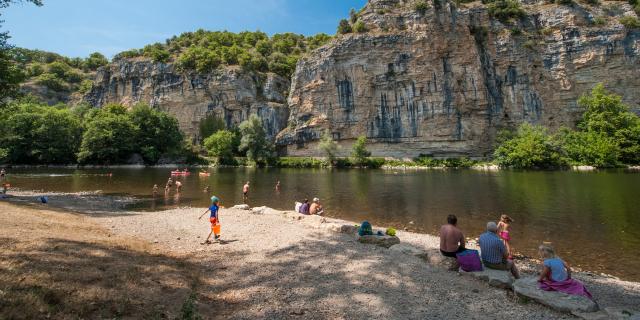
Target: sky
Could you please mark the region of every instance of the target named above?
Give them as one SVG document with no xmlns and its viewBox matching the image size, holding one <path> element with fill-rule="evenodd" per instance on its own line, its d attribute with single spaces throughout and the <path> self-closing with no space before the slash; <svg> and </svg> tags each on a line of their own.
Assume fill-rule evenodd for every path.
<svg viewBox="0 0 640 320">
<path fill-rule="evenodd" d="M 340 19 L 347 17 L 350 9 L 363 7 L 367 0 L 44 0 L 44 6 L 38 7 L 28 3 L 17 3 L 2 11 L 1 18 L 4 22 L 1 30 L 8 30 L 12 38 L 8 41 L 15 46 L 54 52 L 72 57 L 85 57 L 94 52 L 100 52 L 110 57 L 119 52 L 157 42 L 162 42 L 174 35 L 202 28 L 206 30 L 251 31 L 259 30 L 269 34 L 289 32 L 311 35 L 322 32 L 333 35 Z"/>
</svg>

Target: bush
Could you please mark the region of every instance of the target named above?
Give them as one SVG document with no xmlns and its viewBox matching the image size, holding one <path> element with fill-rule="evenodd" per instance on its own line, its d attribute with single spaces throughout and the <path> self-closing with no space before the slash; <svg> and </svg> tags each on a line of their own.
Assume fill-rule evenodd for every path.
<svg viewBox="0 0 640 320">
<path fill-rule="evenodd" d="M 282 168 L 320 168 L 328 166 L 327 162 L 309 157 L 279 157 L 276 163 L 276 166 Z"/>
<path fill-rule="evenodd" d="M 154 44 L 145 46 L 142 50 L 143 54 L 147 57 L 151 58 L 155 62 L 165 63 L 169 61 L 170 54 L 161 43 L 156 43 Z"/>
<path fill-rule="evenodd" d="M 318 145 L 319 150 L 320 150 L 325 154 L 327 159 L 329 163 L 333 163 L 335 159 L 338 148 L 338 144 L 333 139 L 328 129 L 323 134 Z"/>
<path fill-rule="evenodd" d="M 396 229 L 392 228 L 388 228 L 385 233 L 386 235 L 391 236 L 396 236 Z"/>
<path fill-rule="evenodd" d="M 253 113 L 248 119 L 240 124 L 239 127 L 241 135 L 239 150 L 245 152 L 249 160 L 257 163 L 261 161 L 267 161 L 271 157 L 273 148 L 271 143 L 267 141 L 266 134 L 263 127 L 261 119 Z"/>
<path fill-rule="evenodd" d="M 605 17 L 600 16 L 593 18 L 593 24 L 596 25 L 605 25 L 606 23 L 607 22 Z"/>
<path fill-rule="evenodd" d="M 364 22 L 360 21 L 359 21 L 355 23 L 353 27 L 353 30 L 358 33 L 363 33 L 368 31 L 368 29 Z"/>
<path fill-rule="evenodd" d="M 53 74 L 60 79 L 66 79 L 67 75 L 67 73 L 71 71 L 71 67 L 65 63 L 56 61 L 57 62 L 50 63 L 47 67 L 47 72 L 51 74 Z"/>
<path fill-rule="evenodd" d="M 91 70 L 95 70 L 100 67 L 107 65 L 109 62 L 107 58 L 103 55 L 101 53 L 95 52 L 89 55 L 89 57 L 85 59 L 84 64 L 85 67 Z"/>
<path fill-rule="evenodd" d="M 82 94 L 86 94 L 86 93 L 90 92 L 93 86 L 93 82 L 92 80 L 84 79 L 80 84 L 78 88 L 78 92 Z"/>
<path fill-rule="evenodd" d="M 226 125 L 223 119 L 212 113 L 208 115 L 203 119 L 202 119 L 199 125 L 199 129 L 200 137 L 206 138 L 219 131 L 226 129 Z"/>
<path fill-rule="evenodd" d="M 233 156 L 235 149 L 235 143 L 236 139 L 235 137 L 235 133 L 227 130 L 220 130 L 210 136 L 204 140 L 204 145 L 210 156 L 218 157 L 219 162 L 224 163 L 229 163 Z"/>
<path fill-rule="evenodd" d="M 556 0 L 556 3 L 562 5 L 571 5 L 573 4 L 573 0 Z"/>
<path fill-rule="evenodd" d="M 353 30 L 348 20 L 344 19 L 343 19 L 341 20 L 340 20 L 337 31 L 338 34 L 347 34 L 352 32 Z"/>
<path fill-rule="evenodd" d="M 570 162 L 575 165 L 589 165 L 604 168 L 617 166 L 620 153 L 620 149 L 615 140 L 603 134 L 594 132 L 585 132 L 565 131 L 560 136 L 564 151 Z"/>
<path fill-rule="evenodd" d="M 429 5 L 424 1 L 419 1 L 415 3 L 414 8 L 415 11 L 422 15 L 424 15 L 429 8 Z"/>
<path fill-rule="evenodd" d="M 512 136 L 506 137 L 494 152 L 495 161 L 502 167 L 526 168 L 558 168 L 566 165 L 566 162 L 561 153 L 561 147 L 548 134 L 545 128 L 524 123 L 520 125 L 516 133 Z"/>
<path fill-rule="evenodd" d="M 619 19 L 619 22 L 623 25 L 628 29 L 636 29 L 640 28 L 640 21 L 637 17 L 629 16 L 624 16 Z"/>
<path fill-rule="evenodd" d="M 501 21 L 506 23 L 513 19 L 520 19 L 526 16 L 526 12 L 522 9 L 519 2 L 515 0 L 497 0 L 488 4 L 488 11 L 491 16 Z"/>
<path fill-rule="evenodd" d="M 64 91 L 68 89 L 67 85 L 64 81 L 54 74 L 50 73 L 46 73 L 42 74 L 36 78 L 36 82 L 37 84 L 45 86 L 50 89 L 56 91 Z"/>
<path fill-rule="evenodd" d="M 352 148 L 352 153 L 353 163 L 358 166 L 366 166 L 367 162 L 367 158 L 371 156 L 371 152 L 366 149 L 366 145 L 367 139 L 364 135 L 357 138 L 357 139 Z"/>
</svg>

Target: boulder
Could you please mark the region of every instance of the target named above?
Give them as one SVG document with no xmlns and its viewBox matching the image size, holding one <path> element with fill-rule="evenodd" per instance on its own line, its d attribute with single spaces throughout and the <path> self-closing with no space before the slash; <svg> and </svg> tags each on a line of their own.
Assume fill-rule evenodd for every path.
<svg viewBox="0 0 640 320">
<path fill-rule="evenodd" d="M 496 270 L 487 268 L 485 267 L 483 271 L 472 272 L 468 272 L 460 271 L 461 274 L 467 275 L 481 280 L 486 281 L 492 286 L 505 289 L 511 289 L 514 279 L 509 271 Z"/>
<path fill-rule="evenodd" d="M 357 239 L 360 243 L 374 244 L 382 247 L 389 248 L 392 246 L 400 243 L 399 237 L 384 235 L 380 236 L 376 235 L 365 235 L 363 236 L 358 236 Z"/>
<path fill-rule="evenodd" d="M 245 204 L 239 204 L 241 205 L 236 205 L 231 208 L 231 209 L 244 210 L 250 210 L 250 209 L 249 205 Z"/>
<path fill-rule="evenodd" d="M 513 284 L 513 291 L 519 296 L 531 299 L 558 311 L 571 313 L 572 312 L 593 312 L 598 311 L 599 307 L 595 302 L 585 297 L 575 295 L 571 295 L 554 291 L 545 291 L 538 288 L 537 278 L 533 277 L 517 279 Z"/>
<path fill-rule="evenodd" d="M 438 249 L 431 249 L 426 251 L 426 261 L 431 265 L 438 268 L 451 271 L 456 271 L 459 269 L 459 265 L 456 259 L 451 257 L 444 257 Z"/>
<path fill-rule="evenodd" d="M 268 208 L 266 206 L 262 206 L 260 207 L 255 207 L 251 209 L 251 213 L 256 214 L 264 214 L 264 213 Z"/>
<path fill-rule="evenodd" d="M 608 307 L 596 312 L 572 312 L 572 314 L 580 318 L 587 320 L 640 320 L 640 312 L 618 307 Z"/>
<path fill-rule="evenodd" d="M 408 244 L 398 244 L 391 246 L 389 249 L 392 251 L 399 252 L 405 254 L 414 256 L 419 257 L 424 257 L 426 256 L 426 252 L 425 250 L 415 246 Z"/>
<path fill-rule="evenodd" d="M 359 228 L 354 225 L 351 225 L 345 224 L 340 226 L 339 231 L 340 233 L 353 234 L 357 233 L 358 229 Z"/>
</svg>

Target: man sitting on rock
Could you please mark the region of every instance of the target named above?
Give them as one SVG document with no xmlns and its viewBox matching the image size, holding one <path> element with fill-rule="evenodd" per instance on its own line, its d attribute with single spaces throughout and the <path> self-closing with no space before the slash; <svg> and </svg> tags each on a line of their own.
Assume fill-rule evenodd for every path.
<svg viewBox="0 0 640 320">
<path fill-rule="evenodd" d="M 465 250 L 465 239 L 463 234 L 460 229 L 457 228 L 457 217 L 454 215 L 449 215 L 447 218 L 447 224 L 442 226 L 440 232 L 440 250 L 442 255 L 455 258 L 457 253 L 461 252 Z"/>
<path fill-rule="evenodd" d="M 519 279 L 519 273 L 517 268 L 512 260 L 508 260 L 508 252 L 503 242 L 497 234 L 497 225 L 494 221 L 487 223 L 487 231 L 479 237 L 479 243 L 481 250 L 482 261 L 485 267 L 492 269 L 510 271 L 516 279 Z"/>
</svg>

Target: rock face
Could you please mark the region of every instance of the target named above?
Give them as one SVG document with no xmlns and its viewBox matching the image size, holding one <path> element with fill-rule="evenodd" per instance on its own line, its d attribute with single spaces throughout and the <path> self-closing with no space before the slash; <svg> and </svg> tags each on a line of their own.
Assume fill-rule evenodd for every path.
<svg viewBox="0 0 640 320">
<path fill-rule="evenodd" d="M 516 294 L 536 301 L 542 304 L 550 307 L 556 310 L 564 312 L 593 312 L 598 311 L 599 307 L 595 302 L 582 296 L 570 295 L 564 293 L 551 291 L 544 291 L 538 288 L 537 279 L 533 277 L 516 280 L 513 284 L 513 289 Z"/>
<path fill-rule="evenodd" d="M 272 137 L 286 127 L 289 115 L 285 103 L 290 81 L 275 74 L 262 74 L 243 71 L 237 67 L 228 67 L 206 74 L 183 73 L 178 71 L 173 64 L 155 63 L 149 60 L 139 59 L 121 60 L 100 69 L 97 73 L 92 90 L 83 99 L 94 106 L 101 106 L 111 103 L 121 103 L 127 105 L 133 105 L 137 103 L 145 103 L 174 115 L 178 119 L 181 129 L 187 134 L 198 138 L 200 121 L 208 115 L 214 114 L 224 121 L 227 127 L 234 127 L 254 113 L 260 116 L 267 133 Z"/>
<path fill-rule="evenodd" d="M 321 155 L 315 146 L 321 134 L 327 130 L 343 145 L 342 154 L 346 155 L 353 140 L 361 135 L 368 136 L 373 156 L 411 157 L 427 153 L 436 157 L 459 156 L 483 157 L 490 153 L 497 131 L 502 128 L 512 128 L 523 122 L 545 125 L 553 129 L 563 126 L 574 126 L 581 113 L 576 100 L 600 81 L 605 87 L 623 96 L 625 102 L 638 112 L 640 99 L 640 30 L 627 30 L 617 20 L 623 15 L 637 16 L 626 2 L 604 2 L 599 6 L 589 6 L 580 1 L 569 6 L 534 0 L 523 1 L 528 16 L 520 21 L 504 24 L 489 17 L 486 7 L 478 2 L 458 5 L 438 0 L 423 14 L 413 10 L 415 1 L 393 0 L 370 0 L 359 18 L 370 29 L 367 33 L 341 36 L 301 60 L 293 77 L 288 103 L 290 110 L 290 126 L 278 135 L 278 144 L 291 155 Z M 596 25 L 596 17 L 606 19 L 604 25 Z"/>
</svg>

